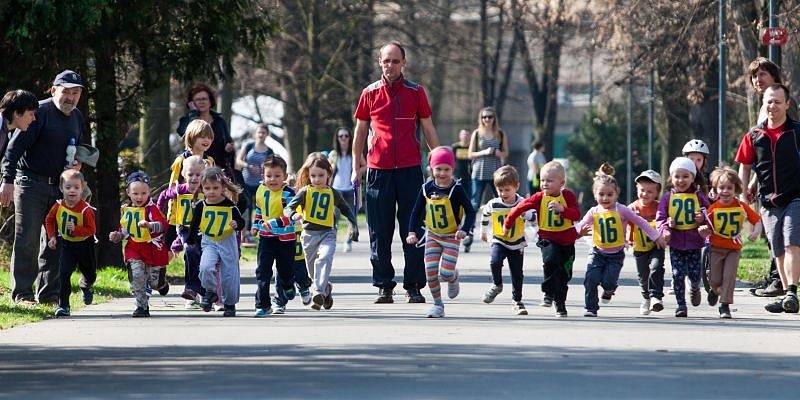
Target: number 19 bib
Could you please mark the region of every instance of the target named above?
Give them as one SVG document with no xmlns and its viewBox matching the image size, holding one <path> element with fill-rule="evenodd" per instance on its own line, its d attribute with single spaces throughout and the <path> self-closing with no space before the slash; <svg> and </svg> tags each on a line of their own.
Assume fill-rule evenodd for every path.
<svg viewBox="0 0 800 400">
<path fill-rule="evenodd" d="M 225 206 L 216 206 L 204 205 L 200 223 L 200 232 L 205 236 L 218 240 L 227 236 L 233 232 L 233 228 L 230 223 L 233 219 L 233 211 L 231 207 Z"/>
<path fill-rule="evenodd" d="M 696 193 L 676 193 L 671 196 L 669 205 L 668 214 L 675 222 L 675 229 L 682 230 L 689 230 L 697 228 L 698 225 L 695 221 L 695 213 L 700 211 L 700 203 Z"/>
<path fill-rule="evenodd" d="M 558 214 L 554 211 L 549 209 L 548 205 L 551 201 L 555 201 L 559 203 L 564 207 L 566 207 L 566 202 L 562 194 L 556 197 L 544 195 L 541 201 L 539 213 L 539 225 L 540 229 L 553 232 L 564 231 L 573 228 L 573 222 L 568 219 L 564 219 L 562 215 Z"/>
<path fill-rule="evenodd" d="M 616 211 L 605 211 L 593 214 L 593 242 L 595 246 L 604 249 L 618 247 L 624 245 L 622 222 L 620 214 Z"/>
<path fill-rule="evenodd" d="M 713 211 L 712 220 L 714 231 L 717 235 L 727 238 L 733 238 L 739 234 L 744 223 L 745 217 L 745 210 L 741 207 L 729 207 L 727 208 L 718 208 Z"/>
<path fill-rule="evenodd" d="M 520 239 L 524 234 L 524 221 L 521 217 L 516 219 L 509 232 L 508 236 L 503 235 L 503 224 L 511 209 L 501 209 L 492 213 L 492 221 L 493 235 L 499 239 L 510 242 L 514 242 Z"/>
<path fill-rule="evenodd" d="M 130 239 L 136 242 L 149 242 L 152 238 L 148 228 L 144 227 L 139 227 L 138 223 L 142 221 L 146 221 L 146 207 L 123 207 L 122 210 L 120 223 L 123 229 L 129 233 Z"/>
<path fill-rule="evenodd" d="M 86 239 L 86 237 L 78 237 L 71 235 L 66 226 L 68 222 L 72 222 L 76 227 L 83 225 L 83 214 L 72 211 L 63 206 L 59 206 L 56 216 L 56 223 L 58 232 L 62 238 L 68 241 L 76 242 L 81 241 Z"/>
<path fill-rule="evenodd" d="M 304 221 L 311 223 L 332 228 L 334 225 L 334 199 L 333 190 L 329 188 L 319 189 L 309 185 L 306 192 L 305 199 L 305 204 L 304 208 L 308 211 L 303 214 Z"/>
</svg>

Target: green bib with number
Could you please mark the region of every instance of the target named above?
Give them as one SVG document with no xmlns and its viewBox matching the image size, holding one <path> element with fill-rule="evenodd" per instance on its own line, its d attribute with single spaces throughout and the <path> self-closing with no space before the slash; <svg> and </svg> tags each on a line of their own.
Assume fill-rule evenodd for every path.
<svg viewBox="0 0 800 400">
<path fill-rule="evenodd" d="M 319 189 L 309 185 L 306 192 L 305 197 L 304 209 L 307 210 L 303 215 L 304 221 L 327 227 L 334 227 L 334 199 L 333 190 L 330 188 Z"/>
<path fill-rule="evenodd" d="M 644 252 L 652 250 L 655 246 L 655 244 L 640 227 L 634 225 L 633 236 L 633 251 Z M 649 224 L 655 229 L 656 225 L 656 221 L 650 221 Z"/>
<path fill-rule="evenodd" d="M 556 197 L 549 196 L 545 194 L 542 198 L 538 215 L 539 219 L 538 223 L 541 230 L 555 232 L 564 231 L 573 228 L 573 222 L 568 219 L 564 219 L 563 216 L 548 208 L 548 204 L 552 201 L 556 201 L 566 208 L 567 204 L 562 194 Z"/>
<path fill-rule="evenodd" d="M 210 238 L 217 240 L 224 238 L 231 234 L 234 228 L 230 225 L 233 220 L 233 209 L 228 206 L 214 206 L 206 204 L 203 209 L 201 220 L 199 225 L 201 234 Z"/>
<path fill-rule="evenodd" d="M 697 228 L 698 224 L 695 221 L 695 213 L 700 212 L 700 203 L 698 197 L 695 193 L 675 193 L 671 196 L 668 211 L 668 215 L 675 221 L 675 229 L 680 230 L 689 230 Z"/>
<path fill-rule="evenodd" d="M 60 204 L 58 210 L 56 213 L 56 220 L 57 230 L 60 236 L 65 240 L 73 242 L 77 242 L 85 240 L 88 237 L 73 236 L 66 227 L 68 222 L 72 222 L 77 227 L 83 225 L 83 214 L 71 210 Z"/>
<path fill-rule="evenodd" d="M 175 200 L 175 212 L 176 224 L 179 225 L 190 226 L 193 214 L 192 201 L 195 195 L 188 193 L 190 194 L 179 194 Z M 201 192 L 198 196 L 198 200 L 202 200 L 204 197 Z"/>
<path fill-rule="evenodd" d="M 511 210 L 512 209 L 501 209 L 493 211 L 491 216 L 493 236 L 508 242 L 515 242 L 524 236 L 524 220 L 521 218 L 516 218 L 507 236 L 503 234 L 503 226 L 504 222 Z"/>
<path fill-rule="evenodd" d="M 738 206 L 734 207 L 717 208 L 713 210 L 712 221 L 715 234 L 722 237 L 731 239 L 739 234 L 745 221 L 745 211 L 742 207 Z"/>
<path fill-rule="evenodd" d="M 124 230 L 128 232 L 132 241 L 137 242 L 148 242 L 152 240 L 152 237 L 148 228 L 138 226 L 139 222 L 146 221 L 146 207 L 123 207 L 121 211 L 121 217 L 120 224 Z"/>
<path fill-rule="evenodd" d="M 622 221 L 620 214 L 616 211 L 604 211 L 593 214 L 593 242 L 596 247 L 604 249 L 619 247 L 624 244 Z"/>
</svg>

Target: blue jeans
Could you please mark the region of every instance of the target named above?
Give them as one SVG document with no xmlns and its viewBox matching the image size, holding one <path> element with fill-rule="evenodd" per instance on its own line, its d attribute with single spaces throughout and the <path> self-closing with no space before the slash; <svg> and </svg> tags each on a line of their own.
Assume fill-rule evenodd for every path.
<svg viewBox="0 0 800 400">
<path fill-rule="evenodd" d="M 46 215 L 51 207 L 60 196 L 60 191 L 55 180 L 56 184 L 51 185 L 37 177 L 28 174 L 23 170 L 19 170 L 14 183 L 15 226 L 14 241 L 10 267 L 11 277 L 12 299 L 17 300 L 23 299 L 34 300 L 33 284 L 38 286 L 37 297 L 40 302 L 56 302 L 59 297 L 59 265 L 58 254 L 60 246 L 55 250 L 50 249 L 46 243 L 46 236 L 43 231 L 43 226 Z"/>
<path fill-rule="evenodd" d="M 502 275 L 503 261 L 508 260 L 509 267 L 512 283 L 512 299 L 516 302 L 522 301 L 522 290 L 524 277 L 523 272 L 523 249 L 512 250 L 498 243 L 492 243 L 491 248 L 491 255 L 490 266 L 494 285 L 503 286 Z"/>
<path fill-rule="evenodd" d="M 395 219 L 399 225 L 400 239 L 402 243 L 405 263 L 403 287 L 407 290 L 418 290 L 427 286 L 423 259 L 424 249 L 405 243 L 405 239 L 408 234 L 410 214 L 423 182 L 422 169 L 418 166 L 400 169 L 369 169 L 367 175 L 366 209 L 371 251 L 370 259 L 373 269 L 373 285 L 380 288 L 392 289 L 396 286 L 394 268 L 391 261 L 392 257 L 391 247 L 395 230 Z"/>
<path fill-rule="evenodd" d="M 478 210 L 480 206 L 484 191 L 488 188 L 492 196 L 492 198 L 497 197 L 497 194 L 492 180 L 480 180 L 472 179 L 472 201 L 473 209 Z"/>
<path fill-rule="evenodd" d="M 596 312 L 599 310 L 598 285 L 602 286 L 605 291 L 614 292 L 618 286 L 619 275 L 622 268 L 625 254 L 622 250 L 612 254 L 607 254 L 600 251 L 595 247 L 589 256 L 587 269 L 584 281 L 585 293 L 585 308 L 590 311 Z"/>
</svg>

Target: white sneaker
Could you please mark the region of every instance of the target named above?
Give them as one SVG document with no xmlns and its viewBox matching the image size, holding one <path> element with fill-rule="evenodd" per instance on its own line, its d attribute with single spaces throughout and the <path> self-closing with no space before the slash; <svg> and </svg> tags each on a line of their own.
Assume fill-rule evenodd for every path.
<svg viewBox="0 0 800 400">
<path fill-rule="evenodd" d="M 651 301 L 648 297 L 647 299 L 644 299 L 641 301 L 640 310 L 641 315 L 649 315 L 650 313 L 650 309 Z"/>
<path fill-rule="evenodd" d="M 583 314 L 584 317 L 597 317 L 597 313 L 593 311 L 587 310 L 585 310 Z"/>
<path fill-rule="evenodd" d="M 217 303 L 212 307 L 214 307 L 214 311 L 220 312 L 218 311 L 224 311 L 224 305 L 221 303 Z"/>
<path fill-rule="evenodd" d="M 344 248 L 344 252 L 347 253 L 351 252 L 352 250 L 352 243 L 350 242 L 346 242 Z"/>
<path fill-rule="evenodd" d="M 285 314 L 285 306 L 278 305 L 274 305 L 276 306 L 272 307 L 272 314 Z"/>
<path fill-rule="evenodd" d="M 460 291 L 460 288 L 458 271 L 456 269 L 454 278 L 452 282 L 448 282 L 448 296 L 451 300 L 457 297 Z"/>
<path fill-rule="evenodd" d="M 445 316 L 444 308 L 443 305 L 440 305 L 434 304 L 430 309 L 427 315 L 428 318 L 441 318 Z"/>
<path fill-rule="evenodd" d="M 483 302 L 488 304 L 493 302 L 498 294 L 500 294 L 503 290 L 503 286 L 501 285 L 492 285 L 484 294 L 483 298 Z"/>
<path fill-rule="evenodd" d="M 514 311 L 516 315 L 528 315 L 528 312 L 525 307 L 523 303 L 521 301 L 519 302 L 513 302 L 512 304 L 512 308 Z"/>
<path fill-rule="evenodd" d="M 199 303 L 193 300 L 185 300 L 185 304 L 184 308 L 187 310 L 193 310 L 200 309 L 200 307 Z"/>
</svg>

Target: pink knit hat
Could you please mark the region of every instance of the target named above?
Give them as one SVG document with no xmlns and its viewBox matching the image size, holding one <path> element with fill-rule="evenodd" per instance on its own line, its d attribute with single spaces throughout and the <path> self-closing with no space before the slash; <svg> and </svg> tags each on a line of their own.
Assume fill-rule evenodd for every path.
<svg viewBox="0 0 800 400">
<path fill-rule="evenodd" d="M 453 152 L 451 148 L 446 146 L 440 146 L 435 148 L 430 152 L 429 157 L 429 166 L 432 168 L 438 165 L 446 164 L 454 168 L 455 162 L 455 157 Z"/>
</svg>

